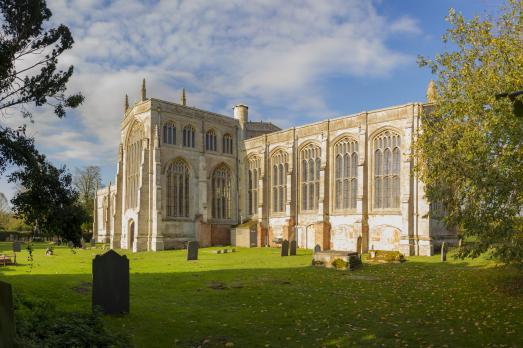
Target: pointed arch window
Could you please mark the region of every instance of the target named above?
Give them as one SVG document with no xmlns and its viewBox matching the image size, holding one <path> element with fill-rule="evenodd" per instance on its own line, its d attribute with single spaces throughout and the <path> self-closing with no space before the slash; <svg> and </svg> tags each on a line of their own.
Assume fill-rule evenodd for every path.
<svg viewBox="0 0 523 348">
<path fill-rule="evenodd" d="M 218 219 L 231 219 L 231 176 L 229 168 L 225 165 L 221 165 L 213 171 L 212 180 L 212 214 L 213 218 Z"/>
<path fill-rule="evenodd" d="M 253 157 L 249 159 L 248 176 L 248 210 L 250 215 L 257 214 L 258 204 L 258 183 L 260 171 L 260 161 L 259 157 Z"/>
<path fill-rule="evenodd" d="M 165 144 L 169 144 L 173 145 L 176 144 L 176 126 L 172 123 L 170 122 L 163 125 L 163 141 Z"/>
<path fill-rule="evenodd" d="M 334 205 L 336 210 L 356 209 L 358 180 L 358 144 L 355 140 L 348 138 L 343 138 L 334 145 L 335 167 L 335 184 Z"/>
<path fill-rule="evenodd" d="M 401 149 L 400 151 L 401 142 L 400 135 L 395 132 L 387 130 L 379 134 L 373 141 L 374 155 L 374 209 L 395 209 L 400 207 L 400 179 Z"/>
<path fill-rule="evenodd" d="M 318 146 L 311 144 L 303 148 L 300 152 L 301 174 L 300 182 L 301 190 L 301 211 L 308 211 L 317 210 L 319 205 L 319 196 L 321 161 L 321 150 Z"/>
<path fill-rule="evenodd" d="M 186 125 L 183 130 L 183 146 L 186 147 L 194 148 L 195 146 L 195 132 L 194 128 L 190 125 Z"/>
<path fill-rule="evenodd" d="M 209 151 L 216 151 L 217 147 L 217 138 L 216 134 L 214 130 L 209 130 L 208 132 L 207 130 L 205 141 L 205 149 Z"/>
<path fill-rule="evenodd" d="M 223 141 L 222 148 L 224 153 L 231 154 L 233 153 L 233 139 L 231 135 L 229 134 L 225 134 L 223 137 Z"/>
<path fill-rule="evenodd" d="M 287 183 L 288 161 L 288 156 L 286 152 L 282 150 L 279 150 L 273 154 L 271 158 L 272 174 L 271 178 L 272 188 L 271 192 L 272 196 L 272 211 L 276 213 L 286 212 L 285 211 L 287 192 Z"/>
<path fill-rule="evenodd" d="M 142 140 L 144 136 L 143 127 L 137 123 L 132 126 L 131 131 L 127 140 L 125 160 L 126 175 L 125 198 L 125 204 L 126 208 L 136 208 L 138 204 L 138 196 L 140 172 L 141 168 L 142 150 Z"/>
<path fill-rule="evenodd" d="M 177 159 L 167 167 L 166 172 L 167 188 L 166 192 L 167 198 L 167 217 L 189 217 L 189 170 L 186 162 L 181 159 Z"/>
</svg>

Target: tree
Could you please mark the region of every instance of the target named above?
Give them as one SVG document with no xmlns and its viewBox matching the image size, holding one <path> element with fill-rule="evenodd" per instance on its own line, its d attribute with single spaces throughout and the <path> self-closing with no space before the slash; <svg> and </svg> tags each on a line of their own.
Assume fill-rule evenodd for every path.
<svg viewBox="0 0 523 348">
<path fill-rule="evenodd" d="M 24 221 L 33 223 L 37 222 L 42 234 L 50 236 L 57 235 L 79 244 L 82 232 L 80 226 L 90 218 L 78 201 L 78 194 L 72 186 L 72 176 L 63 168 L 58 169 L 47 162 L 42 154 L 42 159 L 36 164 L 14 172 L 9 180 L 18 182 L 27 189 L 19 191 L 12 200 L 15 214 L 23 217 Z"/>
<path fill-rule="evenodd" d="M 451 9 L 447 18 L 450 26 L 443 38 L 444 43 L 450 43 L 452 48 L 431 60 L 420 58 L 420 66 L 429 66 L 437 77 L 433 109 L 423 115 L 421 132 L 416 142 L 417 169 L 426 186 L 427 197 L 432 202 L 441 202 L 445 212 L 445 220 L 448 225 L 456 227 L 464 237 L 473 237 L 475 243 L 466 244 L 459 252 L 460 257 L 475 256 L 490 250 L 492 255 L 506 262 L 523 262 L 523 223 L 521 213 L 523 209 L 523 120 L 512 113 L 512 101 L 507 98 L 496 99 L 495 94 L 523 89 L 523 3 L 519 0 L 509 0 L 503 9 L 503 13 L 496 19 L 475 17 L 468 21 L 462 15 Z"/>
<path fill-rule="evenodd" d="M 74 41 L 68 28 L 63 25 L 50 28 L 47 23 L 53 14 L 47 7 L 45 0 L 2 0 L 0 4 L 0 113 L 4 115 L 18 110 L 23 118 L 31 120 L 31 113 L 28 107 L 52 106 L 58 118 L 64 117 L 66 108 L 74 108 L 80 105 L 84 99 L 81 94 L 65 95 L 66 86 L 73 73 L 72 65 L 65 71 L 58 69 L 58 57 L 65 51 L 71 48 Z M 16 166 L 18 170 L 8 176 L 8 181 L 21 183 L 26 189 L 19 192 L 12 201 L 15 213 L 20 214 L 26 222 L 32 223 L 45 221 L 48 230 L 69 235 L 78 229 L 73 227 L 70 231 L 60 230 L 81 220 L 76 211 L 70 216 L 62 216 L 60 221 L 59 215 L 75 209 L 76 194 L 71 188 L 70 176 L 65 170 L 53 167 L 44 156 L 39 153 L 34 145 L 34 140 L 25 134 L 25 125 L 21 124 L 17 129 L 4 125 L 0 125 L 0 173 L 5 172 L 7 166 Z M 58 226 L 50 226 L 54 222 L 58 222 Z M 29 208 L 29 203 L 36 204 Z"/>
<path fill-rule="evenodd" d="M 92 216 L 94 207 L 94 200 L 96 196 L 96 191 L 99 186 L 101 186 L 101 178 L 100 167 L 96 166 L 88 166 L 82 169 L 77 168 L 75 176 L 73 182 L 76 190 L 79 194 L 79 202 L 84 208 L 84 209 L 92 220 Z"/>
</svg>

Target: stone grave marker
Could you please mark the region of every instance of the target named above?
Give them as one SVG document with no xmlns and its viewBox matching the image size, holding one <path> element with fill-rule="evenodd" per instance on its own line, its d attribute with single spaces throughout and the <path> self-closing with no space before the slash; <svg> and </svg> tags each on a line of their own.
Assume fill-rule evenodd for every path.
<svg viewBox="0 0 523 348">
<path fill-rule="evenodd" d="M 445 241 L 442 242 L 441 251 L 441 262 L 445 262 L 447 259 L 447 247 Z"/>
<path fill-rule="evenodd" d="M 21 252 L 21 243 L 17 241 L 16 241 L 14 242 L 13 243 L 12 248 L 13 252 Z"/>
<path fill-rule="evenodd" d="M 74 247 L 74 243 L 72 241 L 68 241 L 68 246 L 69 248 L 73 248 Z"/>
<path fill-rule="evenodd" d="M 284 240 L 282 243 L 281 250 L 281 256 L 288 256 L 289 254 L 289 244 L 288 240 Z"/>
<path fill-rule="evenodd" d="M 0 347 L 14 347 L 15 326 L 13 301 L 11 284 L 4 282 L 0 281 Z"/>
<path fill-rule="evenodd" d="M 125 255 L 122 256 L 113 250 L 110 250 L 102 255 L 97 255 L 94 259 L 92 265 L 93 278 L 92 295 L 92 306 L 93 310 L 98 307 L 106 314 L 117 314 L 128 313 L 130 308 L 129 265 L 129 261 Z"/>
<path fill-rule="evenodd" d="M 81 241 L 81 247 L 82 249 L 86 249 L 86 244 L 84 239 L 83 238 L 82 236 Z"/>
<path fill-rule="evenodd" d="M 93 237 L 90 242 L 91 243 L 91 247 L 96 247 L 96 241 Z"/>
<path fill-rule="evenodd" d="M 321 252 L 321 246 L 317 244 L 316 244 L 314 248 L 314 253 Z"/>
<path fill-rule="evenodd" d="M 290 243 L 290 251 L 289 255 L 292 256 L 296 256 L 297 246 L 297 244 L 296 240 L 292 240 Z"/>
<path fill-rule="evenodd" d="M 199 249 L 198 242 L 196 241 L 190 241 L 188 242 L 187 251 L 187 260 L 197 260 L 198 258 L 198 247 Z"/>
</svg>

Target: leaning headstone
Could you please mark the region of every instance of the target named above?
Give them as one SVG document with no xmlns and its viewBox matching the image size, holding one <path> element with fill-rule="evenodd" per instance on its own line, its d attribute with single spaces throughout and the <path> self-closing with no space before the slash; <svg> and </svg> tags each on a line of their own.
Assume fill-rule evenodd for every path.
<svg viewBox="0 0 523 348">
<path fill-rule="evenodd" d="M 92 303 L 93 311 L 98 307 L 106 314 L 115 314 L 128 313 L 130 305 L 129 286 L 129 261 L 125 255 L 121 256 L 113 250 L 109 250 L 108 252 L 102 255 L 97 255 L 94 259 L 92 265 L 93 278 L 92 295 Z"/>
<path fill-rule="evenodd" d="M 297 246 L 297 242 L 294 240 L 293 239 L 290 243 L 290 251 L 289 255 L 292 256 L 296 256 Z"/>
<path fill-rule="evenodd" d="M 69 248 L 73 248 L 74 247 L 74 243 L 72 241 L 68 241 L 68 246 Z"/>
<path fill-rule="evenodd" d="M 15 326 L 13 301 L 11 284 L 4 282 L 0 281 L 0 347 L 14 347 Z"/>
<path fill-rule="evenodd" d="M 444 262 L 447 260 L 447 247 L 445 241 L 442 242 L 441 251 L 441 261 Z"/>
<path fill-rule="evenodd" d="M 281 256 L 288 256 L 289 254 L 289 244 L 288 240 L 284 240 L 282 243 L 281 252 Z"/>
<path fill-rule="evenodd" d="M 187 260 L 197 260 L 198 258 L 198 242 L 196 241 L 190 241 L 188 242 L 187 251 Z"/>
<path fill-rule="evenodd" d="M 17 241 L 15 241 L 12 246 L 13 252 L 21 252 L 21 243 Z"/>
<path fill-rule="evenodd" d="M 317 244 L 314 248 L 314 253 L 321 252 L 321 246 Z"/>
</svg>

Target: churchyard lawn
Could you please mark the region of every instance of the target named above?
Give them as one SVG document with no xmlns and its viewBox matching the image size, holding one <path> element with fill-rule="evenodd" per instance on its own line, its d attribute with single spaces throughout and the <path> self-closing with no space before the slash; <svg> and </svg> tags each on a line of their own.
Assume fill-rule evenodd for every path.
<svg viewBox="0 0 523 348">
<path fill-rule="evenodd" d="M 502 267 L 484 258 L 473 260 L 454 260 L 451 252 L 447 263 L 439 263 L 439 257 L 409 257 L 407 262 L 400 264 L 364 264 L 362 268 L 353 272 L 311 267 L 311 251 L 298 250 L 298 256 L 281 258 L 279 249 L 262 248 L 240 249 L 236 253 L 216 254 L 209 252 L 217 248 L 199 249 L 199 261 L 186 261 L 186 250 L 133 253 L 117 250 L 130 258 L 131 314 L 118 317 L 106 317 L 107 325 L 112 329 L 128 333 L 137 347 L 279 347 L 424 346 L 472 347 L 479 346 L 523 347 L 523 305 L 522 272 L 512 267 Z M 32 268 L 28 260 L 28 252 L 24 249 L 18 255 L 19 266 L 0 267 L 0 279 L 12 283 L 14 293 L 29 297 L 47 298 L 61 309 L 75 311 L 91 311 L 91 267 L 93 258 L 101 249 L 84 250 L 55 247 L 53 256 L 45 256 L 45 244 L 36 244 Z M 11 254 L 11 243 L 0 243 L 0 252 Z"/>
</svg>

